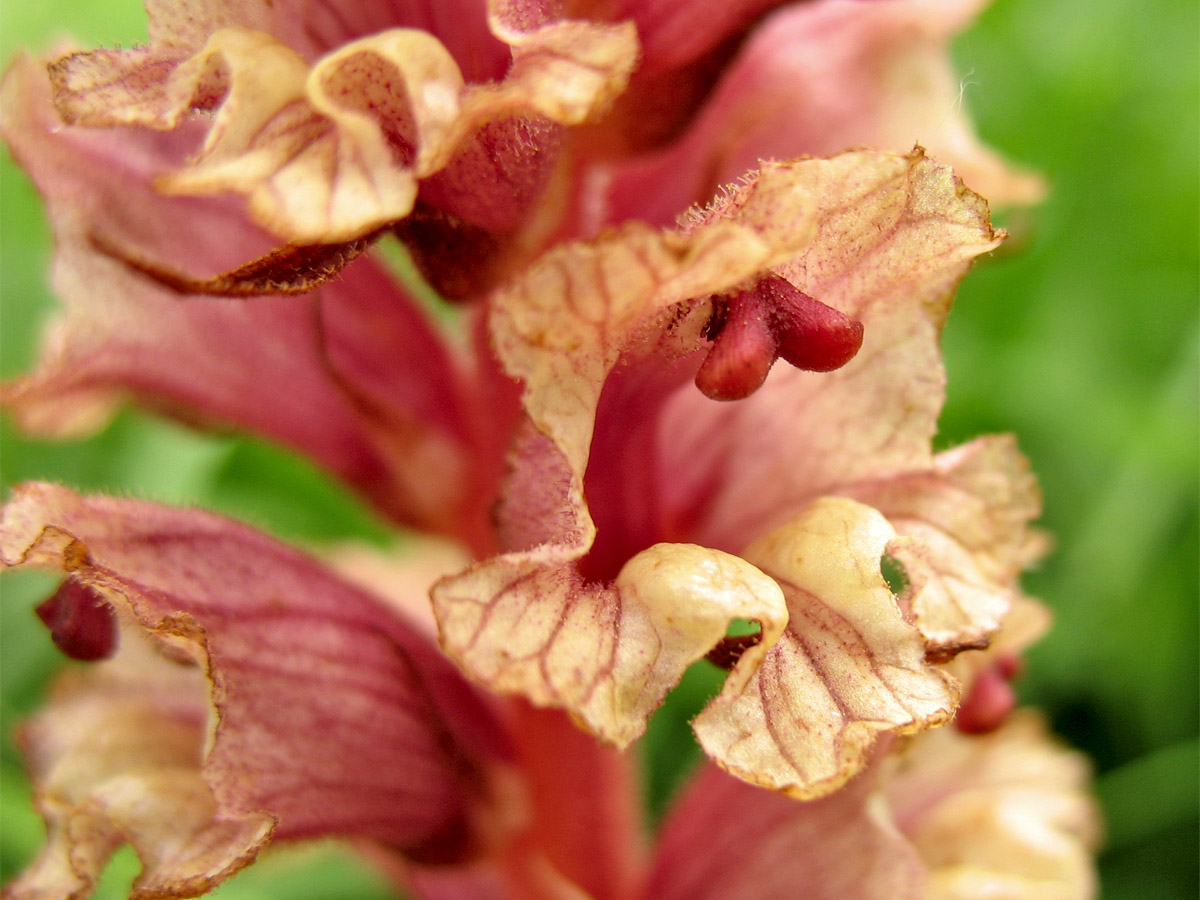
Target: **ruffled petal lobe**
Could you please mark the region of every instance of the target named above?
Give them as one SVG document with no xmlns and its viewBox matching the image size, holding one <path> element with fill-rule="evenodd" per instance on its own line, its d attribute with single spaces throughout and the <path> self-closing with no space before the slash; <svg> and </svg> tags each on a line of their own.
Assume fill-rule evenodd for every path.
<svg viewBox="0 0 1200 900">
<path fill-rule="evenodd" d="M 1040 494 L 1026 462 L 1011 437 L 986 437 L 938 455 L 931 469 L 856 487 L 853 496 L 881 510 L 907 540 L 893 545 L 889 555 L 902 567 L 908 580 L 907 599 L 910 614 L 927 641 L 930 657 L 950 658 L 963 649 L 986 647 L 1012 608 L 1019 571 L 1039 556 L 1042 542 L 1028 524 L 1040 514 Z"/>
<path fill-rule="evenodd" d="M 924 640 L 905 619 L 880 570 L 880 561 L 895 532 L 878 512 L 849 500 L 834 497 L 814 503 L 796 520 L 753 543 L 744 557 L 768 574 L 783 589 L 790 615 L 786 632 L 766 653 L 758 670 L 741 691 L 727 687 L 692 723 L 707 756 L 723 768 L 747 781 L 803 798 L 827 795 L 863 769 L 880 735 L 913 733 L 948 721 L 957 703 L 957 690 L 949 676 L 927 664 Z"/>
<path fill-rule="evenodd" d="M 489 12 L 490 31 L 511 48 L 511 65 L 502 80 L 469 85 L 453 56 L 432 33 L 413 28 L 394 28 L 342 44 L 312 63 L 267 31 L 231 23 L 207 33 L 200 47 L 161 42 L 133 51 L 100 51 L 70 55 L 50 66 L 56 104 L 67 122 L 92 127 L 128 125 L 167 130 L 176 129 L 196 111 L 212 111 L 211 123 L 199 153 L 189 162 L 161 175 L 158 184 L 166 192 L 194 196 L 233 192 L 245 197 L 252 219 L 284 240 L 296 244 L 337 243 L 359 238 L 406 217 L 413 207 L 421 181 L 447 168 L 487 124 L 517 117 L 575 126 L 596 114 L 624 89 L 636 60 L 637 42 L 632 26 L 563 21 L 527 23 L 512 5 L 494 1 Z"/>
<path fill-rule="evenodd" d="M 19 741 L 30 766 L 38 807 L 47 825 L 47 845 L 26 871 L 5 887 L 5 896 L 18 900 L 82 899 L 90 896 L 109 856 L 122 842 L 131 844 L 144 865 L 130 896 L 136 900 L 166 896 L 192 896 L 202 893 L 251 862 L 271 836 L 276 820 L 266 812 L 233 812 L 220 806 L 200 770 L 207 710 L 202 672 L 167 660 L 131 630 L 122 636 L 123 649 L 118 658 L 89 670 L 68 673 L 59 680 L 46 708 L 20 730 Z"/>
<path fill-rule="evenodd" d="M 967 738 L 949 729 L 923 736 L 907 753 L 888 763 L 895 768 L 887 777 L 885 791 L 897 824 L 917 849 L 930 873 L 928 896 L 932 900 L 966 900 L 983 896 L 1012 900 L 1085 900 L 1095 896 L 1096 884 L 1092 855 L 1100 839 L 1098 807 L 1088 792 L 1089 765 L 1081 755 L 1063 750 L 1051 741 L 1039 716 L 1026 710 L 992 735 Z"/>
</svg>

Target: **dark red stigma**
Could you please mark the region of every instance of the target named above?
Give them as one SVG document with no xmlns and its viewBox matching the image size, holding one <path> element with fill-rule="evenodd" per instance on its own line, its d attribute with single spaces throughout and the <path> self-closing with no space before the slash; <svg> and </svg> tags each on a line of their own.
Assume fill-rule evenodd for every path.
<svg viewBox="0 0 1200 900">
<path fill-rule="evenodd" d="M 117 641 L 117 629 L 112 609 L 95 590 L 72 579 L 68 579 L 62 583 L 56 592 L 36 608 L 35 613 L 50 630 L 53 642 L 68 657 L 83 661 L 96 661 L 107 658 L 115 652 Z"/>
<path fill-rule="evenodd" d="M 959 708 L 955 722 L 957 730 L 965 734 L 987 734 L 996 730 L 1006 722 L 1016 705 L 1018 699 L 1010 683 L 1020 674 L 1021 659 L 1012 653 L 1003 653 L 990 666 L 979 673 Z"/>
<path fill-rule="evenodd" d="M 695 378 L 697 387 L 708 397 L 715 400 L 739 400 L 748 397 L 761 386 L 776 359 L 781 358 L 797 368 L 809 371 L 826 372 L 839 368 L 851 360 L 860 349 L 863 337 L 862 323 L 812 298 L 781 277 L 767 274 L 751 288 L 718 300 L 705 335 L 714 343 Z"/>
</svg>

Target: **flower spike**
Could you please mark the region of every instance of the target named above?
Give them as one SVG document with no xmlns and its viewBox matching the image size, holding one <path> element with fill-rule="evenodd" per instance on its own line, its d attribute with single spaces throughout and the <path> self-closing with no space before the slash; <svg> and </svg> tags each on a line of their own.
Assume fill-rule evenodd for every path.
<svg viewBox="0 0 1200 900">
<path fill-rule="evenodd" d="M 1042 553 L 1037 485 L 1012 439 L 993 436 L 934 453 L 946 379 L 939 339 L 960 278 L 1006 236 L 992 227 L 988 202 L 1029 202 L 1041 186 L 982 149 L 963 116 L 945 45 L 987 0 L 437 0 L 149 0 L 146 46 L 17 59 L 0 83 L 0 133 L 43 196 L 55 238 L 54 287 L 64 302 L 37 372 L 0 386 L 0 401 L 28 430 L 63 436 L 96 427 L 124 395 L 190 424 L 243 427 L 308 455 L 411 535 L 389 551 L 334 548 L 323 562 L 223 516 L 32 482 L 0 507 L 0 568 L 55 571 L 60 586 L 34 610 L 73 665 L 18 734 L 48 837 L 43 851 L 1 892 L 4 900 L 86 900 L 115 849 L 128 843 L 142 864 L 130 900 L 199 896 L 254 860 L 268 842 L 344 839 L 419 900 L 780 900 L 1087 899 L 1096 827 L 1079 760 L 1051 746 L 1039 721 L 1013 711 L 1022 651 L 1045 629 L 1050 613 L 1020 591 L 1019 572 Z M 695 663 L 721 670 L 691 729 L 708 761 L 645 856 L 629 746 Z"/>
</svg>

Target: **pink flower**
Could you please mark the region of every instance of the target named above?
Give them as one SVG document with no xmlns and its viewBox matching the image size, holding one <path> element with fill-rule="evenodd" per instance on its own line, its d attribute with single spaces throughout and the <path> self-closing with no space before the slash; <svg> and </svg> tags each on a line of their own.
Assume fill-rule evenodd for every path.
<svg viewBox="0 0 1200 900">
<path fill-rule="evenodd" d="M 937 341 L 951 289 L 975 255 L 996 246 L 982 202 L 926 157 L 860 152 L 769 167 L 678 231 L 658 232 L 630 225 L 595 241 L 561 245 L 534 263 L 523 278 L 492 296 L 492 338 L 502 365 L 524 383 L 523 413 L 496 515 L 502 553 L 438 584 L 433 594 L 443 647 L 474 679 L 564 709 L 618 747 L 630 743 L 687 666 L 715 651 L 733 665 L 726 687 L 693 724 L 713 760 L 748 781 L 809 798 L 834 790 L 866 765 L 879 736 L 916 732 L 951 719 L 961 691 L 945 664 L 963 650 L 988 646 L 1017 598 L 1015 575 L 1038 549 L 1026 525 L 1038 512 L 1037 490 L 1011 440 L 991 437 L 935 458 L 930 447 L 943 394 Z M 862 351 L 829 374 L 777 367 L 758 390 L 736 403 L 713 403 L 688 383 L 720 350 L 724 331 L 713 335 L 713 307 L 734 290 L 759 291 L 764 279 L 780 279 L 863 325 Z M 759 623 L 759 639 L 730 656 L 726 630 L 738 619 Z M 881 573 L 881 557 L 903 569 L 908 584 L 897 600 Z"/>
<path fill-rule="evenodd" d="M 335 835 L 352 839 L 418 897 L 769 898 L 792 896 L 800 886 L 813 898 L 967 897 L 1002 888 L 1008 896 L 1087 897 L 1092 884 L 1087 849 L 1094 840 L 1094 812 L 1082 789 L 1087 767 L 1048 742 L 1036 718 L 1020 717 L 988 737 L 969 738 L 944 730 L 895 749 L 831 797 L 806 803 L 747 786 L 712 768 L 700 772 L 679 800 L 648 860 L 642 852 L 633 813 L 629 760 L 590 741 L 559 715 L 483 697 L 444 661 L 409 609 L 422 601 L 409 585 L 396 605 L 365 594 L 302 555 L 243 526 L 203 512 L 172 510 L 145 502 L 82 497 L 62 488 L 32 484 L 20 490 L 0 521 L 0 556 L 6 565 L 61 569 L 67 577 L 59 602 L 100 602 L 119 625 L 120 645 L 112 659 L 62 677 L 49 706 L 22 733 L 49 833 L 42 856 L 5 891 L 12 898 L 86 898 L 109 855 L 125 840 L 133 845 L 143 864 L 132 897 L 195 896 L 250 863 L 266 843 Z"/>
<path fill-rule="evenodd" d="M 3 82 L 4 135 L 45 196 L 56 234 L 55 285 L 67 305 L 37 373 L 6 386 L 2 400 L 28 430 L 61 435 L 95 426 L 123 393 L 185 419 L 251 428 L 312 456 L 400 525 L 454 542 L 463 558 L 406 592 L 398 609 L 258 533 L 214 516 L 30 485 L 8 505 L 0 535 L 4 565 L 62 569 L 67 581 L 39 612 L 68 655 L 108 661 L 69 683 L 27 737 L 51 838 L 45 853 L 14 889 L 21 896 L 84 896 L 122 838 L 140 851 L 143 896 L 199 893 L 245 864 L 266 841 L 344 835 L 371 845 L 420 896 L 776 896 L 804 872 L 814 896 L 966 896 L 964 885 L 1047 881 L 1084 896 L 1091 817 L 1075 766 L 1025 724 L 1004 726 L 1014 702 L 1006 680 L 1044 617 L 1019 591 L 1018 572 L 1039 553 L 1037 488 L 1011 438 L 990 436 L 936 456 L 931 447 L 945 388 L 938 341 L 956 286 L 975 258 L 1000 244 L 985 201 L 902 130 L 913 126 L 1010 200 L 1028 200 L 1037 186 L 987 155 L 954 112 L 943 46 L 974 5 L 944 2 L 770 4 L 574 3 L 570 20 L 524 0 L 378 9 L 280 1 L 150 5 L 148 47 L 68 55 L 43 72 L 19 59 Z M 730 674 L 692 727 L 716 770 L 701 775 L 648 870 L 636 853 L 627 761 L 621 755 L 689 666 L 707 656 Z M 1061 804 L 1033 804 L 1026 823 L 1000 813 L 1013 788 L 966 771 L 1024 747 L 1070 773 Z M 991 817 L 981 848 L 927 838 L 965 819 Z M 706 861 L 735 853 L 762 862 L 754 877 L 709 874 Z M 958 754 L 957 779 L 933 791 L 921 773 Z M 457 306 L 432 310 L 413 266 Z M 832 864 L 841 848 L 872 865 L 861 873 Z M 956 716 L 967 737 L 923 734 Z M 111 735 L 113 755 L 92 753 L 90 734 Z M 412 261 L 392 267 L 377 241 Z"/>
<path fill-rule="evenodd" d="M 64 679 L 47 712 L 28 726 L 24 736 L 50 835 L 42 857 L 11 890 L 19 897 L 87 897 L 111 851 L 128 840 L 147 867 L 137 887 L 148 896 L 200 894 L 250 861 L 269 837 L 282 840 L 333 834 L 369 839 L 417 858 L 452 859 L 471 855 L 489 787 L 486 770 L 511 754 L 509 740 L 489 707 L 404 616 L 353 588 L 310 559 L 252 530 L 209 514 L 104 498 L 85 499 L 62 488 L 34 484 L 17 492 L 1 525 L 4 566 L 37 566 L 63 570 L 67 578 L 54 601 L 61 605 L 101 604 L 121 632 L 111 661 Z"/>
</svg>

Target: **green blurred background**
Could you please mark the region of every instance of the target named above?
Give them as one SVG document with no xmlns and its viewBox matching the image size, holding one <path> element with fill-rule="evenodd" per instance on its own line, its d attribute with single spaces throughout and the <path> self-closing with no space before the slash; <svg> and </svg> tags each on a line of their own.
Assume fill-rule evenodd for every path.
<svg viewBox="0 0 1200 900">
<path fill-rule="evenodd" d="M 967 103 L 985 139 L 1013 159 L 1045 174 L 1052 190 L 1043 206 L 1001 219 L 1014 232 L 1008 248 L 978 266 L 963 285 L 945 339 L 951 389 L 941 437 L 946 446 L 986 432 L 1015 431 L 1041 479 L 1046 500 L 1045 527 L 1056 536 L 1057 550 L 1025 583 L 1056 612 L 1057 627 L 1032 653 L 1020 688 L 1024 699 L 1047 710 L 1060 734 L 1094 758 L 1108 836 L 1100 862 L 1105 900 L 1197 898 L 1198 798 L 1198 553 L 1200 321 L 1198 317 L 1198 137 L 1200 133 L 1196 6 L 1176 1 L 999 0 L 955 47 Z M 32 478 L 174 502 L 194 502 L 239 516 L 291 540 L 306 542 L 385 534 L 379 523 L 312 467 L 251 439 L 196 435 L 169 424 L 125 412 L 102 434 L 75 445 L 27 443 L 5 423 L 0 434 L 4 486 Z M 34 708 L 59 658 L 29 609 L 49 588 L 42 578 L 6 577 L 0 613 L 0 778 L 0 873 L 8 879 L 42 841 L 11 736 L 17 720 Z M 30 367 L 39 326 L 52 306 L 45 285 L 49 239 L 34 193 L 6 157 L 0 167 L 0 367 L 6 377 Z M 42 48 L 69 31 L 86 46 L 144 39 L 144 17 L 135 0 L 95 0 L 87 4 L 8 2 L 1 11 L 0 52 L 6 59 L 21 46 Z M 331 845 L 277 857 L 248 870 L 217 892 L 227 900 L 258 898 L 388 897 L 383 882 Z M 680 761 L 696 758 L 685 722 L 712 684 L 693 676 L 642 744 L 652 814 L 679 781 Z M 99 895 L 124 898 L 136 863 L 126 851 L 114 862 Z"/>
</svg>

